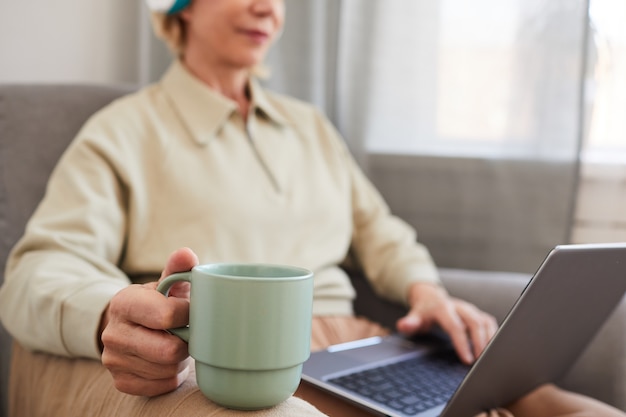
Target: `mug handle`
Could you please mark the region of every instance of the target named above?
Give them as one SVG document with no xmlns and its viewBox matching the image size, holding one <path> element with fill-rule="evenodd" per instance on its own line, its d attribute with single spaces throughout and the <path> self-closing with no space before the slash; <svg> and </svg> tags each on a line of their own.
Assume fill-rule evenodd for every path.
<svg viewBox="0 0 626 417">
<path fill-rule="evenodd" d="M 167 297 L 168 297 L 171 286 L 177 282 L 183 282 L 181 281 L 191 282 L 191 271 L 176 273 L 170 275 L 158 284 L 157 290 Z M 189 326 L 175 328 L 166 330 L 177 336 L 183 340 L 188 343 L 189 341 Z"/>
</svg>

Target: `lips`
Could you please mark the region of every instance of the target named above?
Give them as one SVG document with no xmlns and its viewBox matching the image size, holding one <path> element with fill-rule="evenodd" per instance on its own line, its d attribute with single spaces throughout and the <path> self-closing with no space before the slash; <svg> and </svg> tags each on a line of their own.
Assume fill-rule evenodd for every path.
<svg viewBox="0 0 626 417">
<path fill-rule="evenodd" d="M 250 39 L 256 43 L 262 43 L 268 40 L 270 36 L 269 33 L 262 30 L 250 29 L 245 29 L 241 31 L 241 32 Z"/>
</svg>

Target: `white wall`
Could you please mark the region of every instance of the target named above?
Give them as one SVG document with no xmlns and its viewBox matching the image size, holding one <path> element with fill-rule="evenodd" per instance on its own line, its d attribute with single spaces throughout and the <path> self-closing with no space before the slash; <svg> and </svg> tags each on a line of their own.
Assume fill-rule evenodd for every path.
<svg viewBox="0 0 626 417">
<path fill-rule="evenodd" d="M 0 0 L 0 82 L 87 82 L 104 83 L 108 82 L 137 83 L 140 77 L 139 52 L 143 7 L 142 0 Z"/>
</svg>

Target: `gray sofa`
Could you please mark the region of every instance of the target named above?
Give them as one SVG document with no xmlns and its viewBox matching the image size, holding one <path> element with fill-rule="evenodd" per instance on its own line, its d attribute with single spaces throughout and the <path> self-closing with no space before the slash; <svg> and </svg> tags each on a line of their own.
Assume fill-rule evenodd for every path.
<svg viewBox="0 0 626 417">
<path fill-rule="evenodd" d="M 23 231 L 24 226 L 44 191 L 47 177 L 62 152 L 88 116 L 118 96 L 132 90 L 127 87 L 83 85 L 0 85 L 0 283 L 2 283 L 5 263 L 8 252 Z M 626 411 L 626 298 L 575 365 L 559 384 L 568 388 L 598 398 Z M 529 276 L 524 274 L 459 270 L 441 268 L 442 279 L 452 294 L 469 300 L 502 320 L 527 283 Z M 393 326 L 394 321 L 402 314 L 402 309 L 377 298 L 366 283 L 357 273 L 352 278 L 358 294 L 355 308 L 357 312 L 375 319 L 388 326 Z M 0 326 L 0 417 L 6 416 L 9 384 L 8 376 L 12 342 L 10 336 Z M 99 365 L 76 360 L 76 367 L 89 366 L 98 371 Z M 68 396 L 67 403 L 78 400 L 75 396 Z M 85 387 L 85 392 L 94 391 L 93 387 Z M 12 394 L 24 397 L 24 391 Z"/>
</svg>

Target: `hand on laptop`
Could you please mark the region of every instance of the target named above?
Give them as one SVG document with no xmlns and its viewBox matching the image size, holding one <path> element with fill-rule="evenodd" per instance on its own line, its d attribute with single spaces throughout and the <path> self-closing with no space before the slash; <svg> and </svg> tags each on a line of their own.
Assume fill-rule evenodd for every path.
<svg viewBox="0 0 626 417">
<path fill-rule="evenodd" d="M 464 363 L 471 364 L 480 354 L 496 331 L 498 326 L 494 317 L 482 311 L 472 304 L 462 300 L 450 297 L 443 287 L 428 283 L 416 283 L 409 289 L 409 301 L 411 308 L 408 314 L 397 322 L 397 328 L 399 332 L 406 334 L 428 331 L 433 325 L 438 324 L 450 337 L 453 345 L 460 358 Z"/>
</svg>

